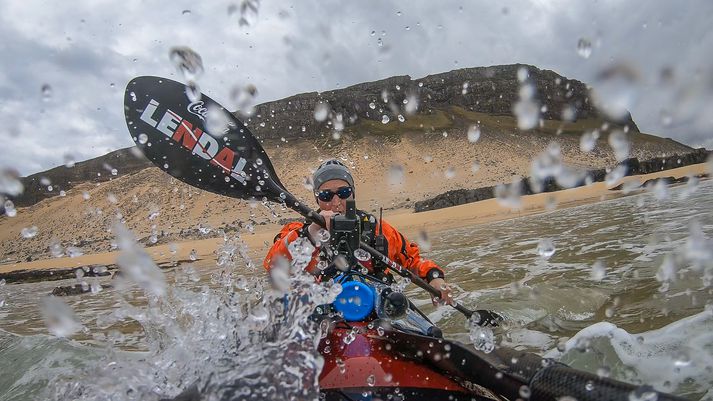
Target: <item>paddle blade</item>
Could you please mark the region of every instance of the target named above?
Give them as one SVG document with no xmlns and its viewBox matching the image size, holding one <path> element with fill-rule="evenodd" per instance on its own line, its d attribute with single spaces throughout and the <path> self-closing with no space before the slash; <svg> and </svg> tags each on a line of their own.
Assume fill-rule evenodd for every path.
<svg viewBox="0 0 713 401">
<path fill-rule="evenodd" d="M 185 85 L 170 79 L 148 76 L 134 78 L 127 86 L 124 99 L 125 118 L 128 128 L 139 149 L 155 164 L 172 176 L 190 185 L 219 194 L 240 199 L 265 199 L 276 202 L 283 202 L 288 193 L 280 182 L 266 153 L 258 141 L 241 121 L 206 95 L 192 95 Z"/>
</svg>

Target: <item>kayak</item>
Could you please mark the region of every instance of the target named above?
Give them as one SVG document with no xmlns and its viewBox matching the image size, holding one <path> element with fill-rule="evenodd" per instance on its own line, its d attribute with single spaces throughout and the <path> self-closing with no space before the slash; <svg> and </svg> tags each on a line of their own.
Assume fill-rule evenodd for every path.
<svg viewBox="0 0 713 401">
<path fill-rule="evenodd" d="M 406 311 L 394 311 L 392 299 L 403 297 L 375 278 L 355 271 L 335 280 L 341 283 L 343 289 L 333 304 L 315 312 L 324 318 L 321 325 L 323 333 L 317 349 L 325 360 L 319 379 L 321 399 L 334 401 L 405 400 L 514 400 L 519 399 L 540 400 L 683 400 L 678 397 L 658 392 L 647 386 L 635 386 L 574 369 L 564 364 L 532 354 L 499 347 L 488 354 L 458 342 L 442 338 L 440 331 L 408 301 Z"/>
</svg>

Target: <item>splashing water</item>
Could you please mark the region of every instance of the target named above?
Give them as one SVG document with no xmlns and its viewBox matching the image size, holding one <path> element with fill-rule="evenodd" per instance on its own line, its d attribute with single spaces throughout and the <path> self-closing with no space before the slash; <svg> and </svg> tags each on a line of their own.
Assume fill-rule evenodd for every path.
<svg viewBox="0 0 713 401">
<path fill-rule="evenodd" d="M 466 329 L 468 330 L 470 339 L 475 349 L 488 353 L 492 352 L 495 348 L 495 337 L 492 329 L 485 327 L 481 327 L 478 323 L 480 319 L 480 315 L 476 312 L 466 322 Z"/>
<path fill-rule="evenodd" d="M 172 47 L 169 52 L 169 58 L 179 72 L 183 75 L 186 80 L 192 81 L 197 79 L 204 71 L 202 59 L 199 54 L 189 47 L 185 46 L 180 46 L 176 47 Z"/>
<path fill-rule="evenodd" d="M 195 270 L 189 265 L 177 270 L 175 284 L 164 282 L 162 294 L 156 294 L 156 285 L 146 285 L 145 277 L 131 276 L 145 281 L 137 283 L 149 302 L 144 308 L 128 304 L 131 292 L 126 290 L 116 292 L 120 307 L 98 319 L 99 326 L 108 328 L 127 320 L 137 321 L 146 333 L 147 351 L 139 355 L 121 352 L 110 340 L 105 346 L 108 351 L 96 357 L 79 360 L 80 370 L 63 371 L 51 378 L 44 395 L 49 400 L 144 399 L 172 398 L 186 390 L 199 392 L 201 399 L 220 400 L 262 399 L 267 400 L 318 399 L 318 377 L 324 362 L 315 347 L 320 338 L 319 328 L 309 317 L 317 305 L 333 302 L 342 287 L 328 283 L 319 284 L 296 264 L 288 264 L 289 274 L 284 288 L 265 288 L 263 280 L 252 275 L 247 279 L 237 274 L 240 241 L 227 240 L 218 250 L 220 271 L 211 274 L 213 286 L 186 287 L 183 283 L 195 281 Z M 139 252 L 137 256 L 124 259 L 145 260 L 126 229 L 115 227 L 124 253 Z M 301 261 L 311 250 L 306 242 L 291 248 L 292 256 Z M 67 334 L 82 327 L 66 323 L 60 332 Z M 66 306 L 61 315 L 72 316 L 71 310 Z"/>
</svg>

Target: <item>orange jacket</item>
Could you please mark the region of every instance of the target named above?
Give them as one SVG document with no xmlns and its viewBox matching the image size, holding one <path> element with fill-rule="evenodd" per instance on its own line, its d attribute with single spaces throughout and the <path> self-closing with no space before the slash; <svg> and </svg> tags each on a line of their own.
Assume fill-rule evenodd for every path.
<svg viewBox="0 0 713 401">
<path fill-rule="evenodd" d="M 419 249 L 417 244 L 409 241 L 399 232 L 393 227 L 385 221 L 383 223 L 383 233 L 388 243 L 388 257 L 395 262 L 408 269 L 413 273 L 424 279 L 428 279 L 431 271 L 435 269 L 434 273 L 438 272 L 441 278 L 444 277 L 443 270 L 435 263 L 420 256 Z M 295 240 L 301 235 L 306 235 L 306 227 L 304 222 L 290 222 L 284 226 L 275 238 L 274 243 L 263 261 L 263 265 L 269 272 L 274 258 L 282 257 L 293 260 L 288 250 L 288 245 Z M 316 248 L 312 256 L 312 260 L 307 267 L 307 272 L 314 273 L 319 259 L 319 248 Z M 378 224 L 375 235 L 379 235 L 379 228 L 382 224 Z"/>
</svg>

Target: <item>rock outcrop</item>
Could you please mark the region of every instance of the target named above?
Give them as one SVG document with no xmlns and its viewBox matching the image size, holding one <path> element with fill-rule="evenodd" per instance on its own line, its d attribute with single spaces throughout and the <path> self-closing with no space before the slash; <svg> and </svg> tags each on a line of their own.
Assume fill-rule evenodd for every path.
<svg viewBox="0 0 713 401">
<path fill-rule="evenodd" d="M 621 163 L 627 167 L 627 175 L 642 175 L 694 164 L 704 163 L 712 152 L 701 148 L 687 154 L 656 158 L 640 161 L 636 158 L 630 158 Z M 488 186 L 475 189 L 460 189 L 446 192 L 426 200 L 415 202 L 414 206 L 415 212 L 420 212 L 444 208 L 489 199 L 495 197 L 495 186 Z M 548 178 L 542 184 L 540 191 L 534 191 L 528 178 L 522 181 L 522 195 L 529 195 L 539 192 L 552 192 L 564 189 L 557 184 L 553 178 Z M 604 168 L 587 171 L 586 177 L 577 186 L 584 185 L 588 182 L 604 182 L 607 172 Z M 676 180 L 669 178 L 669 183 L 682 182 L 686 180 Z M 620 189 L 620 186 L 611 189 Z"/>
<path fill-rule="evenodd" d="M 304 93 L 283 99 L 258 105 L 253 116 L 245 121 L 249 128 L 262 139 L 306 137 L 319 136 L 334 130 L 335 126 L 343 124 L 347 128 L 362 120 L 381 121 L 385 114 L 393 122 L 401 115 L 406 116 L 407 102 L 418 101 L 418 114 L 429 114 L 435 110 L 457 105 L 467 110 L 494 115 L 513 115 L 513 105 L 518 101 L 521 83 L 518 79 L 518 70 L 525 69 L 528 73 L 527 81 L 535 87 L 535 98 L 543 110 L 541 118 L 560 121 L 564 108 L 570 108 L 574 119 L 598 117 L 605 119 L 590 101 L 588 87 L 580 81 L 567 79 L 552 71 L 539 69 L 528 65 L 509 65 L 461 69 L 414 79 L 409 76 L 396 76 L 377 81 L 358 84 L 343 89 L 323 92 Z M 314 114 L 319 102 L 329 106 L 330 114 L 323 122 L 315 121 Z M 630 130 L 639 132 L 630 115 L 617 125 L 628 125 Z"/>
</svg>

